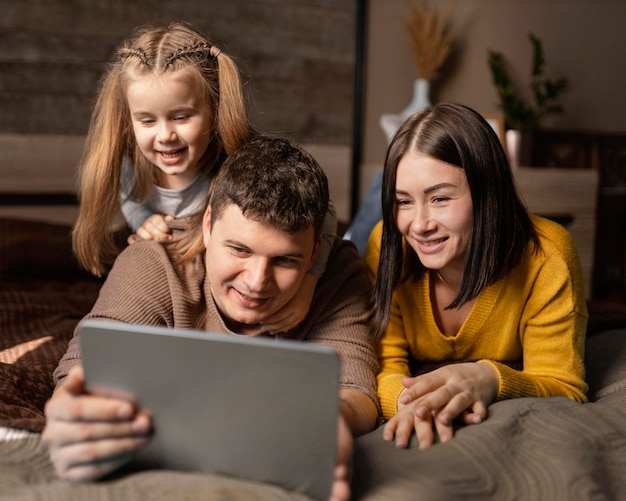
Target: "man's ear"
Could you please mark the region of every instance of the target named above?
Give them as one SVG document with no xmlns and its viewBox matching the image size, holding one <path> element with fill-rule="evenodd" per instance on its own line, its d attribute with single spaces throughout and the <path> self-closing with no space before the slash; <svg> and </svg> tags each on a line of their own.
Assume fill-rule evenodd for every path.
<svg viewBox="0 0 626 501">
<path fill-rule="evenodd" d="M 323 238 L 323 234 L 320 234 L 314 246 L 313 251 L 310 262 L 312 268 L 313 264 L 317 258 L 321 249 Z"/>
<path fill-rule="evenodd" d="M 206 248 L 210 237 L 211 229 L 211 208 L 210 203 L 207 207 L 203 216 L 202 223 L 203 241 Z"/>
</svg>

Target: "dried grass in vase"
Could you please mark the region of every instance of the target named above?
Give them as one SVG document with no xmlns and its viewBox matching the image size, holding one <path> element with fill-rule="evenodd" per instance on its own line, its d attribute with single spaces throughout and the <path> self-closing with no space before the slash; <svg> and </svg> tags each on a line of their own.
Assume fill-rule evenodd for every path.
<svg viewBox="0 0 626 501">
<path fill-rule="evenodd" d="M 456 3 L 455 1 L 449 2 L 443 17 L 439 17 L 434 7 L 427 7 L 425 0 L 409 0 L 409 13 L 405 19 L 405 25 L 410 35 L 413 52 L 413 58 L 418 78 L 433 80 L 437 75 L 440 68 L 445 61 L 451 50 L 453 37 L 448 28 L 448 22 Z"/>
</svg>

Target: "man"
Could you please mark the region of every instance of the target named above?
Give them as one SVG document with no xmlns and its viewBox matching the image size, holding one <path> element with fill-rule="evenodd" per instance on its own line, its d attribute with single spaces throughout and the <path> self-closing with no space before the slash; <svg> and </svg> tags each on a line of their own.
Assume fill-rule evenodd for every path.
<svg viewBox="0 0 626 501">
<path fill-rule="evenodd" d="M 88 318 L 115 320 L 130 323 L 204 330 L 228 334 L 265 335 L 263 322 L 295 296 L 305 275 L 315 261 L 321 244 L 322 228 L 328 205 L 328 186 L 324 173 L 311 156 L 284 139 L 258 138 L 236 151 L 223 165 L 215 180 L 211 200 L 200 224 L 189 224 L 189 230 L 171 245 L 145 240 L 127 247 L 117 259 Z M 368 275 L 352 244 L 337 239 L 328 260 L 325 273 L 319 280 L 307 315 L 297 328 L 278 336 L 323 344 L 336 350 L 341 360 L 339 445 L 332 499 L 349 499 L 349 466 L 353 437 L 374 430 L 378 412 L 375 389 L 376 355 L 373 347 Z M 72 480 L 96 479 L 114 471 L 128 461 L 136 449 L 148 441 L 151 429 L 150 420 L 145 411 L 124 400 L 85 394 L 78 339 L 75 335 L 55 372 L 56 390 L 45 408 L 47 423 L 42 437 L 50 448 L 50 457 L 60 477 Z"/>
</svg>

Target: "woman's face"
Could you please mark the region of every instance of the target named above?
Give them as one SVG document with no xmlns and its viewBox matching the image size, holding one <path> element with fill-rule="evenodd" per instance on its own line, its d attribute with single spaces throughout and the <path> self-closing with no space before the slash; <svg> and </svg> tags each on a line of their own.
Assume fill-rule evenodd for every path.
<svg viewBox="0 0 626 501">
<path fill-rule="evenodd" d="M 199 98 L 190 76 L 182 71 L 157 76 L 141 77 L 132 81 L 127 87 L 127 99 L 134 132 L 138 147 L 146 158 L 159 169 L 159 186 L 172 189 L 182 189 L 192 182 L 199 171 L 199 161 L 205 153 L 211 138 L 211 111 L 208 105 Z"/>
<path fill-rule="evenodd" d="M 469 186 L 463 169 L 414 151 L 409 151 L 401 159 L 398 165 L 395 191 L 396 221 L 399 230 L 417 254 L 422 264 L 428 269 L 443 270 L 462 274 L 465 259 L 472 233 L 473 219 L 473 205 Z"/>
</svg>

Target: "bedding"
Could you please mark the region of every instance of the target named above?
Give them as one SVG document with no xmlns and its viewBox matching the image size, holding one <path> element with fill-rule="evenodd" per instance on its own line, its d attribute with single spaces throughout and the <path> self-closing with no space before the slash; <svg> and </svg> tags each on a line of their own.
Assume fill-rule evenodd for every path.
<svg viewBox="0 0 626 501">
<path fill-rule="evenodd" d="M 438 444 L 423 453 L 415 447 L 401 450 L 382 440 L 382 427 L 356 440 L 353 477 L 354 499 L 375 500 L 526 499 L 533 500 L 624 499 L 626 491 L 626 304 L 591 302 L 586 357 L 590 403 L 579 404 L 562 397 L 544 399 L 526 398 L 499 402 L 490 406 L 488 419 L 479 425 L 462 428 L 449 444 Z M 43 407 L 52 392 L 52 373 L 80 318 L 90 310 L 102 282 L 79 269 L 71 254 L 69 226 L 0 218 L 0 500 L 62 499 L 67 500 L 173 499 L 204 500 L 300 500 L 304 497 L 277 487 L 218 476 L 170 471 L 123 471 L 103 481 L 77 484 L 57 480 L 39 436 L 44 424 Z"/>
</svg>

